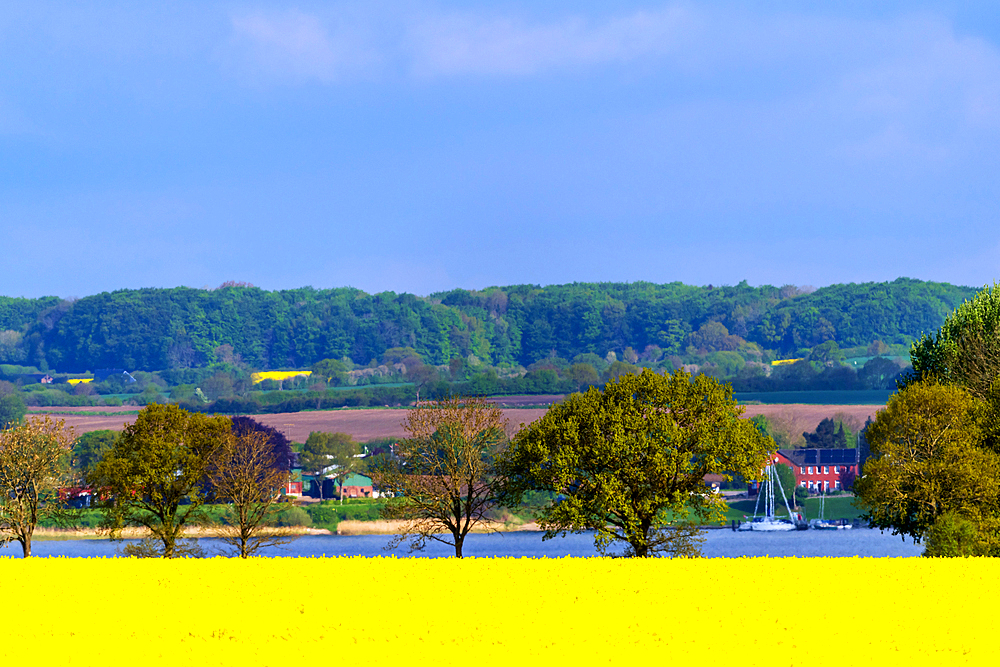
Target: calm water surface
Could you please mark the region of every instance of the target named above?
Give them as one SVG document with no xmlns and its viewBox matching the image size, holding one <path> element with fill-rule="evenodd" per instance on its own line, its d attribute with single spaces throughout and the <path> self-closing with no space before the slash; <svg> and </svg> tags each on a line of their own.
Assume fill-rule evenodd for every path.
<svg viewBox="0 0 1000 667">
<path fill-rule="evenodd" d="M 911 557 L 920 555 L 924 547 L 877 530 L 857 529 L 844 531 L 795 531 L 779 533 L 734 532 L 730 530 L 708 530 L 704 550 L 706 557 L 739 557 L 743 556 L 800 557 L 828 556 Z M 517 532 L 490 535 L 474 534 L 467 538 L 463 554 L 468 557 L 508 556 L 513 557 L 586 557 L 598 555 L 594 548 L 592 534 L 579 534 L 543 541 L 541 532 Z M 391 556 L 444 557 L 455 555 L 453 548 L 437 543 L 430 543 L 424 551 L 410 554 L 404 546 L 393 551 L 385 551 L 387 536 L 303 536 L 285 547 L 267 549 L 262 555 L 276 557 Z M 33 542 L 34 556 L 97 557 L 116 556 L 121 544 L 102 539 L 89 540 L 49 540 Z M 223 545 L 213 539 L 202 539 L 201 544 L 209 555 L 220 554 Z M 13 542 L 0 549 L 0 556 L 20 557 L 20 546 Z"/>
</svg>

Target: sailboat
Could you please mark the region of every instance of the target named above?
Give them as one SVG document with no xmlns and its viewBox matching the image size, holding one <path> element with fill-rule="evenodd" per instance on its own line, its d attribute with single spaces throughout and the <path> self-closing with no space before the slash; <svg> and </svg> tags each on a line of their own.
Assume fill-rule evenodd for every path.
<svg viewBox="0 0 1000 667">
<path fill-rule="evenodd" d="M 797 521 L 790 508 L 783 488 L 775 470 L 773 462 L 769 462 L 765 470 L 765 477 L 763 481 L 763 487 L 758 495 L 755 507 L 754 517 L 751 521 L 740 524 L 736 529 L 742 531 L 789 531 L 797 529 Z M 788 519 L 775 517 L 775 485 L 780 490 L 783 501 L 788 514 Z M 765 501 L 764 516 L 757 516 L 762 495 Z"/>
<path fill-rule="evenodd" d="M 838 530 L 851 529 L 852 525 L 845 520 L 839 520 L 833 521 L 824 519 L 825 499 L 825 489 L 821 488 L 820 491 L 821 496 L 819 518 L 810 520 L 809 527 L 818 530 Z"/>
</svg>

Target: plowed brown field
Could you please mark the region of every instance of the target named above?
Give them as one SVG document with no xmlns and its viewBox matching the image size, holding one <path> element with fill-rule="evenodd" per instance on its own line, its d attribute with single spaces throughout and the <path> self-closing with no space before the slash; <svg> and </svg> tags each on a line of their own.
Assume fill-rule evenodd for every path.
<svg viewBox="0 0 1000 667">
<path fill-rule="evenodd" d="M 256 419 L 283 432 L 294 442 L 304 442 L 311 431 L 341 432 L 348 433 L 361 442 L 382 438 L 402 437 L 404 433 L 401 425 L 407 409 L 343 409 L 324 411 L 251 415 Z M 795 436 L 805 431 L 813 431 L 821 420 L 839 414 L 855 420 L 860 425 L 884 405 L 820 405 L 787 404 L 783 405 L 746 405 L 745 417 L 764 414 L 779 427 Z M 106 416 L 75 414 L 58 414 L 57 417 L 66 421 L 67 426 L 72 426 L 78 434 L 101 429 L 121 430 L 125 424 L 134 421 L 135 415 Z M 546 408 L 504 409 L 505 415 L 513 427 L 532 422 L 545 414 Z M 65 413 L 79 412 L 71 408 L 51 408 L 44 410 Z M 119 411 L 112 408 L 88 408 L 92 411 Z"/>
</svg>

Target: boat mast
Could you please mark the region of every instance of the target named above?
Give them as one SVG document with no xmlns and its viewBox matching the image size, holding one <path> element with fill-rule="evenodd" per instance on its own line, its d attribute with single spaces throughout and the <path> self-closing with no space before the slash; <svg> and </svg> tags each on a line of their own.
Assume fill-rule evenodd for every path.
<svg viewBox="0 0 1000 667">
<path fill-rule="evenodd" d="M 796 522 L 789 505 L 788 500 L 780 481 L 777 477 L 776 471 L 773 470 L 774 465 L 778 460 L 776 457 L 769 467 L 772 471 L 771 475 L 777 481 L 790 521 L 794 524 Z M 771 493 L 772 498 L 771 503 L 771 512 L 773 517 L 773 487 Z"/>
<path fill-rule="evenodd" d="M 773 464 L 769 468 L 769 491 L 768 498 L 769 502 L 768 511 L 768 517 L 773 519 L 774 515 L 775 503 L 774 485 L 776 476 Z"/>
</svg>

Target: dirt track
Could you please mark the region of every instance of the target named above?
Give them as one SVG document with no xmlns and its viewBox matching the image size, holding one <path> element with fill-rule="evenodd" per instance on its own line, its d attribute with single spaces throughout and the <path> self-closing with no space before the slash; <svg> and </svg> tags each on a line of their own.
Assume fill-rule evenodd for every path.
<svg viewBox="0 0 1000 667">
<path fill-rule="evenodd" d="M 341 432 L 348 433 L 361 442 L 382 438 L 402 437 L 404 433 L 401 425 L 407 409 L 343 409 L 326 411 L 252 415 L 259 421 L 283 431 L 289 439 L 295 442 L 304 442 L 311 431 Z M 788 404 L 784 405 L 751 405 L 746 407 L 745 417 L 763 414 L 776 426 L 799 438 L 804 431 L 813 431 L 822 419 L 840 414 L 855 421 L 855 425 L 863 425 L 866 419 L 884 406 L 876 405 L 819 405 Z M 125 424 L 134 421 L 135 415 L 106 416 L 59 414 L 78 434 L 101 429 L 121 430 Z M 545 414 L 546 408 L 504 409 L 506 416 L 513 427 L 529 423 Z M 77 412 L 70 408 L 52 408 L 61 412 Z"/>
</svg>

